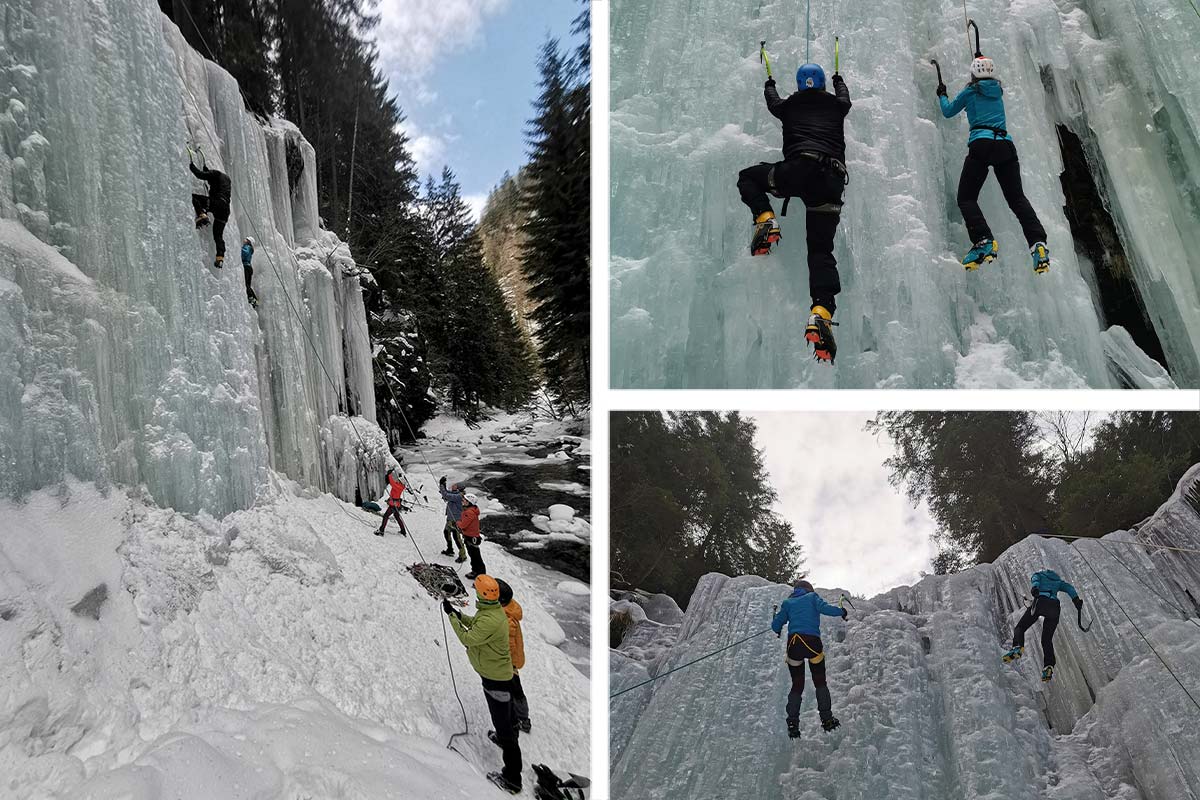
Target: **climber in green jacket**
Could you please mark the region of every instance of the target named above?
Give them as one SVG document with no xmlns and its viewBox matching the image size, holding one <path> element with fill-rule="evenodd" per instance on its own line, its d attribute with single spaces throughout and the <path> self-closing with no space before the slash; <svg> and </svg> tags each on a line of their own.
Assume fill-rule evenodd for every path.
<svg viewBox="0 0 1200 800">
<path fill-rule="evenodd" d="M 517 724 L 512 689 L 514 671 L 509 646 L 509 629 L 508 618 L 499 601 L 500 587 L 495 578 L 481 573 L 474 580 L 477 599 L 477 612 L 474 616 L 463 614 L 447 601 L 443 601 L 443 608 L 449 617 L 451 626 L 461 643 L 466 647 L 470 664 L 481 677 L 486 701 L 495 728 L 489 738 L 502 749 L 504 765 L 502 772 L 488 773 L 488 779 L 510 794 L 519 794 L 522 786 L 522 757 L 518 742 Z"/>
</svg>

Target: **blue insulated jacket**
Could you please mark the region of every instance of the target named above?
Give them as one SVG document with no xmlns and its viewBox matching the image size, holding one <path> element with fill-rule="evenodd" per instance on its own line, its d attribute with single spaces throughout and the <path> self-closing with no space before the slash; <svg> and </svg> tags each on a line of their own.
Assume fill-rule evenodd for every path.
<svg viewBox="0 0 1200 800">
<path fill-rule="evenodd" d="M 439 490 L 442 498 L 446 504 L 446 513 L 447 519 L 452 521 L 457 522 L 461 519 L 464 496 L 462 491 L 458 488 L 449 490 L 439 485 Z"/>
<path fill-rule="evenodd" d="M 254 250 L 253 246 L 248 243 L 243 243 L 241 250 L 241 257 L 243 265 L 247 267 L 251 266 L 252 258 Z"/>
<path fill-rule="evenodd" d="M 1077 591 L 1073 586 L 1062 579 L 1052 570 L 1044 570 L 1033 574 L 1031 578 L 1032 588 L 1042 597 L 1056 598 L 1059 591 L 1065 592 L 1073 599 L 1078 597 Z"/>
<path fill-rule="evenodd" d="M 939 94 L 939 100 L 944 118 L 952 118 L 965 109 L 970 126 L 969 143 L 979 139 L 998 139 L 1011 141 L 1012 137 L 1006 134 L 1002 136 L 990 129 L 1006 130 L 1006 118 L 1002 96 L 1003 90 L 1000 82 L 990 79 L 986 79 L 969 83 L 952 101 Z"/>
<path fill-rule="evenodd" d="M 818 594 L 799 587 L 781 605 L 773 620 L 771 627 L 775 633 L 780 634 L 785 623 L 787 624 L 789 635 L 797 633 L 820 637 L 820 615 L 842 617 L 842 609 L 823 600 Z"/>
</svg>

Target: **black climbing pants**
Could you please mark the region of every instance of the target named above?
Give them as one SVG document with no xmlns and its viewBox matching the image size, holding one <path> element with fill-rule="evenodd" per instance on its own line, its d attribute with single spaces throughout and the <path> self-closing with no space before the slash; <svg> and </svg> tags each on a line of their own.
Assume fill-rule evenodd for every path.
<svg viewBox="0 0 1200 800">
<path fill-rule="evenodd" d="M 213 219 L 212 230 L 217 256 L 225 256 L 224 230 L 230 214 L 230 207 L 228 203 L 220 202 L 210 204 L 210 199 L 207 195 L 193 194 L 192 199 L 194 210 L 198 219 L 211 211 Z"/>
<path fill-rule="evenodd" d="M 803 634 L 790 634 L 788 640 L 787 663 L 792 681 L 786 707 L 786 720 L 790 723 L 797 723 L 805 685 L 805 661 L 807 660 L 816 694 L 820 719 L 824 721 L 832 718 L 831 699 L 826 683 L 826 668 L 822 641 L 820 637 Z"/>
<path fill-rule="evenodd" d="M 252 287 L 253 267 L 244 263 L 244 276 L 247 295 L 247 299 L 257 304 L 257 297 Z"/>
<path fill-rule="evenodd" d="M 822 305 L 832 313 L 835 309 L 835 297 L 841 289 L 836 259 L 833 254 L 835 234 L 839 223 L 846 175 L 836 167 L 831 159 L 823 156 L 818 158 L 801 157 L 772 164 L 766 163 L 746 168 L 740 172 L 737 184 L 742 201 L 749 207 L 754 217 L 772 210 L 768 193 L 780 197 L 798 197 L 804 202 L 806 209 L 806 230 L 810 292 L 813 305 Z"/>
<path fill-rule="evenodd" d="M 957 202 L 968 230 L 968 234 L 973 244 L 985 239 L 992 239 L 992 233 L 978 203 L 979 194 L 988 175 L 989 167 L 993 169 L 1006 201 L 1020 223 L 1028 246 L 1046 241 L 1046 233 L 1022 188 L 1017 150 L 1012 140 L 994 139 L 977 139 L 969 144 L 958 187 Z"/>
<path fill-rule="evenodd" d="M 521 683 L 519 674 L 514 668 L 514 676 L 512 680 L 512 690 L 514 706 L 514 719 L 516 723 L 529 722 L 529 705 Z"/>
<path fill-rule="evenodd" d="M 386 528 L 389 517 L 394 517 L 399 525 L 401 535 L 407 535 L 406 527 L 401 516 L 399 507 L 389 504 L 383 516 L 379 530 L 383 532 Z"/>
<path fill-rule="evenodd" d="M 515 714 L 512 688 L 512 681 L 498 681 L 483 677 L 482 681 L 485 697 L 497 739 L 502 750 L 504 764 L 502 774 L 506 780 L 518 786 L 522 785 L 522 757 L 518 740 L 517 719 Z"/>
<path fill-rule="evenodd" d="M 486 574 L 486 567 L 481 555 L 481 541 L 479 537 L 464 536 L 465 546 L 470 559 L 471 572 L 477 575 Z"/>
<path fill-rule="evenodd" d="M 1044 666 L 1054 666 L 1056 662 L 1053 639 L 1060 617 L 1060 602 L 1055 598 L 1039 596 L 1027 610 L 1018 622 L 1014 630 L 1013 647 L 1023 647 L 1026 630 L 1032 626 L 1039 616 L 1044 619 L 1041 634 L 1041 642 L 1044 655 Z"/>
</svg>

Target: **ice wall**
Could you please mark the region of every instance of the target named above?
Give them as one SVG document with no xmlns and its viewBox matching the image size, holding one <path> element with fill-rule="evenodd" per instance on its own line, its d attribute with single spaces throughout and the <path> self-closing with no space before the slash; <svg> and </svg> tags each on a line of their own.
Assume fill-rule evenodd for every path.
<svg viewBox="0 0 1200 800">
<path fill-rule="evenodd" d="M 1200 385 L 1200 270 L 1185 255 L 1200 247 L 1200 55 L 1194 44 L 1200 22 L 1177 0 L 982 0 L 966 7 L 983 29 L 983 50 L 996 60 L 1005 88 L 1008 123 L 1020 153 L 1025 189 L 1047 229 L 1055 265 L 1045 277 L 1033 274 L 1023 236 L 993 179 L 982 193 L 982 205 L 1001 247 L 1001 260 L 968 275 L 957 262 L 970 245 L 954 198 L 968 138 L 965 119 L 943 120 L 934 95 L 936 80 L 929 58 L 938 58 L 952 92 L 965 84 L 969 59 L 961 2 L 906 0 L 869 3 L 813 2 L 811 58 L 832 70 L 834 35 L 841 35 L 841 68 L 855 102 L 846 129 L 850 178 L 836 252 L 842 276 L 836 368 L 815 364 L 802 338 L 809 303 L 802 204 L 782 221 L 783 242 L 770 257 L 749 257 L 750 218 L 734 186 L 740 168 L 780 158 L 781 130 L 763 103 L 759 42 L 765 38 L 782 93 L 790 93 L 806 48 L 804 0 L 615 0 L 612 15 L 612 381 L 622 388 L 716 387 L 1009 388 Z M 1082 139 L 1096 183 L 1118 230 L 1147 321 L 1162 344 L 1172 378 L 1145 356 L 1120 327 L 1106 323 L 1093 264 L 1076 256 L 1059 178 L 1064 166 L 1055 125 L 1065 125 Z"/>
<path fill-rule="evenodd" d="M 184 511 L 220 514 L 252 505 L 267 485 L 270 469 L 317 488 L 375 496 L 377 477 L 366 475 L 388 457 L 377 436 L 330 451 L 323 442 L 341 441 L 347 412 L 364 432 L 375 426 L 369 343 L 357 271 L 346 245 L 318 225 L 314 151 L 290 123 L 257 119 L 246 110 L 233 77 L 192 50 L 151 0 L 6 0 L 0 36 L 0 381 L 0 491 L 16 496 L 73 474 L 81 479 L 143 487 L 158 503 Z M 195 230 L 189 195 L 204 189 L 187 170 L 189 146 L 232 178 L 232 214 L 226 229 L 227 267 L 215 271 L 211 229 Z M 254 286 L 261 303 L 256 311 L 247 304 L 239 255 L 242 238 L 256 238 Z M 289 179 L 288 150 L 305 168 Z"/>
<path fill-rule="evenodd" d="M 1129 544 L 1200 548 L 1200 472 L 1198 465 L 1181 481 L 1178 491 L 1140 528 L 1074 544 L 1031 536 L 991 563 L 951 576 L 933 576 L 868 600 L 854 598 L 849 621 L 827 620 L 823 626 L 833 707 L 843 726 L 828 736 L 820 731 L 810 686 L 801 713 L 802 739 L 793 743 L 784 733 L 783 710 L 789 686 L 780 642 L 769 633 L 616 699 L 612 704 L 611 745 L 613 798 L 727 797 L 735 800 L 875 798 L 937 800 L 1012 797 L 1064 800 L 1169 800 L 1194 797 L 1200 784 L 1200 710 L 1188 696 L 1200 697 L 1200 556 Z M 700 580 L 681 627 L 657 626 L 644 619 L 610 659 L 613 692 L 765 629 L 789 589 L 752 576 L 734 578 L 713 574 Z M 1027 635 L 1025 657 L 1013 666 L 999 662 L 1028 598 L 1029 574 L 1048 566 L 1072 582 L 1085 599 L 1086 634 L 1079 630 L 1073 609 L 1063 597 L 1064 613 L 1055 641 L 1059 666 L 1052 683 L 1041 684 L 1040 623 Z M 818 590 L 836 602 L 840 590 Z"/>
</svg>

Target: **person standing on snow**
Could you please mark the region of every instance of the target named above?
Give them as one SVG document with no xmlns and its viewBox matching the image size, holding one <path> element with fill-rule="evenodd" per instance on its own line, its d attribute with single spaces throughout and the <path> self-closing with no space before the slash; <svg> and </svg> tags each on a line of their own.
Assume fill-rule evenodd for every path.
<svg viewBox="0 0 1200 800">
<path fill-rule="evenodd" d="M 834 730 L 841 724 L 831 711 L 831 699 L 826 683 L 825 653 L 820 635 L 820 615 L 847 618 L 846 610 L 830 604 L 818 595 L 809 581 L 801 579 L 794 582 L 794 591 L 781 605 L 770 626 L 779 637 L 786 622 L 789 634 L 785 658 L 792 679 L 792 683 L 786 706 L 786 723 L 790 739 L 799 737 L 798 717 L 805 685 L 804 664 L 807 659 L 815 688 L 819 714 L 823 728 L 826 732 Z"/>
<path fill-rule="evenodd" d="M 401 515 L 402 502 L 401 498 L 406 486 L 393 476 L 393 469 L 389 468 L 386 474 L 386 479 L 389 486 L 389 496 L 387 501 L 388 507 L 383 516 L 380 527 L 374 534 L 383 537 L 389 517 L 394 517 L 399 525 L 401 535 L 408 536 L 407 531 Z"/>
<path fill-rule="evenodd" d="M 477 504 L 477 496 L 469 493 L 464 495 L 462 513 L 457 525 L 463 536 L 466 549 L 469 555 L 471 567 L 469 572 L 464 576 L 469 580 L 486 573 L 486 567 L 482 558 L 480 549 L 481 545 L 480 510 Z"/>
<path fill-rule="evenodd" d="M 244 239 L 241 251 L 241 257 L 244 269 L 244 277 L 248 301 L 252 307 L 258 308 L 258 299 L 252 287 L 252 279 L 253 273 L 252 260 L 254 252 L 254 242 L 253 238 L 248 236 Z"/>
<path fill-rule="evenodd" d="M 522 756 L 519 745 L 512 693 L 513 665 L 509 648 L 509 624 L 499 602 L 500 590 L 498 582 L 490 576 L 481 573 L 474 581 L 477 599 L 477 614 L 473 616 L 463 614 L 445 599 L 442 606 L 458 639 L 466 648 L 471 665 L 481 678 L 485 696 L 495 733 L 493 741 L 502 748 L 504 765 L 502 771 L 489 773 L 487 779 L 510 794 L 519 794 L 522 788 Z"/>
<path fill-rule="evenodd" d="M 457 544 L 458 556 L 454 563 L 462 563 L 468 559 L 462 535 L 457 524 L 461 518 L 463 509 L 463 488 L 461 484 L 453 484 L 447 490 L 446 477 L 442 476 L 439 480 L 439 491 L 446 506 L 446 523 L 443 531 L 446 543 L 446 547 L 441 553 L 446 556 L 454 556 L 454 545 Z"/>
<path fill-rule="evenodd" d="M 778 94 L 774 79 L 769 76 L 763 91 L 769 112 L 782 121 L 784 161 L 753 166 L 740 171 L 737 185 L 742 201 L 750 208 L 755 224 L 750 250 L 754 256 L 770 254 L 771 245 L 781 240 L 781 232 L 767 194 L 782 198 L 799 197 L 805 204 L 810 295 L 812 307 L 804 338 L 814 345 L 816 359 L 833 363 L 837 348 L 832 333 L 832 317 L 836 308 L 835 297 L 840 291 L 840 281 L 833 249 L 848 177 L 845 161 L 844 121 L 852 106 L 845 80 L 836 71 L 832 78 L 835 94 L 827 93 L 824 70 L 817 64 L 804 64 L 797 72 L 798 91 L 784 100 Z"/>
<path fill-rule="evenodd" d="M 1073 586 L 1058 576 L 1055 571 L 1046 569 L 1035 573 L 1031 576 L 1031 588 L 1032 602 L 1014 628 L 1012 648 L 1001 658 L 1005 664 L 1022 657 L 1025 633 L 1040 616 L 1043 620 L 1041 640 L 1044 655 L 1043 682 L 1051 680 L 1056 662 L 1053 639 L 1060 617 L 1060 603 L 1057 596 L 1058 592 L 1066 592 L 1078 610 L 1084 603 Z"/>
<path fill-rule="evenodd" d="M 200 228 L 209 223 L 208 215 L 210 211 L 213 218 L 213 236 L 216 248 L 214 267 L 220 269 L 223 265 L 225 252 L 224 229 L 230 215 L 231 191 L 231 181 L 228 175 L 218 170 L 205 168 L 197 168 L 189 154 L 189 166 L 192 173 L 207 184 L 209 191 L 209 195 L 193 194 L 192 199 L 196 216 L 196 227 Z"/>
<path fill-rule="evenodd" d="M 949 100 L 946 84 L 938 82 L 937 93 L 943 117 L 950 119 L 965 109 L 970 127 L 968 150 L 959 181 L 957 200 L 973 246 L 961 262 L 969 272 L 998 257 L 998 245 L 978 203 L 979 194 L 988 175 L 989 167 L 993 169 L 1006 201 L 1020 223 L 1029 248 L 1035 273 L 1044 274 L 1050 267 L 1046 232 L 1022 188 L 1017 150 L 1007 129 L 1002 89 L 992 59 L 977 54 L 971 65 L 971 80 L 953 101 Z"/>
<path fill-rule="evenodd" d="M 511 586 L 504 581 L 497 579 L 500 590 L 499 601 L 508 619 L 510 653 L 513 665 L 514 676 L 512 682 L 515 721 L 520 732 L 527 733 L 531 732 L 531 722 L 529 716 L 529 705 L 520 680 L 519 670 L 525 666 L 525 657 L 521 622 L 523 618 L 523 609 L 514 598 Z"/>
</svg>

